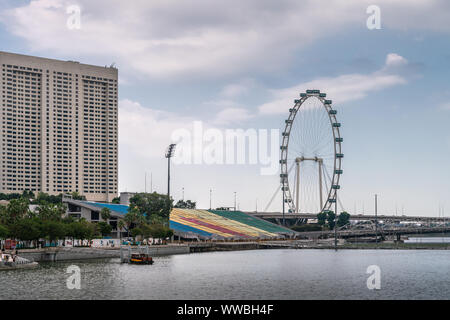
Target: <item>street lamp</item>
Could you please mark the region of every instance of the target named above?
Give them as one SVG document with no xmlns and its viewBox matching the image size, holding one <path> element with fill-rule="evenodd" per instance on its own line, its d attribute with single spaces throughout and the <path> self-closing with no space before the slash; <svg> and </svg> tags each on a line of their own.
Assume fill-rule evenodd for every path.
<svg viewBox="0 0 450 320">
<path fill-rule="evenodd" d="M 336 189 L 335 196 L 335 212 L 334 229 L 334 241 L 335 251 L 337 251 L 337 232 L 338 224 L 337 226 L 338 218 L 338 211 L 337 207 L 338 197 L 337 191 Z"/>
<path fill-rule="evenodd" d="M 212 190 L 210 187 L 210 194 L 209 199 L 210 201 L 209 200 L 210 204 L 210 211 L 212 208 Z"/>
<path fill-rule="evenodd" d="M 168 189 L 167 193 L 169 200 L 170 198 L 170 158 L 173 157 L 173 156 L 175 149 L 176 144 L 170 144 L 167 149 L 166 152 L 165 156 L 168 160 Z"/>
<path fill-rule="evenodd" d="M 378 221 L 377 217 L 378 209 L 378 196 L 379 195 L 375 194 L 375 241 L 377 245 L 378 243 Z"/>
</svg>

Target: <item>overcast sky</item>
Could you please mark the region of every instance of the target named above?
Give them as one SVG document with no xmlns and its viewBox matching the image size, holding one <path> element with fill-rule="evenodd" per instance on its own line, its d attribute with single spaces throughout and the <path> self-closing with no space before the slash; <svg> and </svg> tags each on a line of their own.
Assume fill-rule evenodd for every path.
<svg viewBox="0 0 450 320">
<path fill-rule="evenodd" d="M 95 0 L 62 0 L 10 1 L 0 0 L 0 50 L 99 65 L 115 64 L 119 70 L 119 191 L 144 191 L 144 173 L 147 172 L 147 190 L 150 190 L 150 174 L 154 191 L 165 192 L 167 164 L 164 153 L 174 131 L 182 128 L 191 129 L 194 121 L 202 121 L 204 128 L 229 129 L 282 129 L 288 112 L 299 93 L 307 89 L 320 89 L 328 95 L 337 109 L 345 141 L 343 148 L 345 155 L 340 196 L 346 211 L 373 213 L 373 194 L 378 193 L 381 213 L 404 212 L 408 214 L 438 215 L 439 205 L 450 215 L 450 128 L 450 2 L 435 0 L 320 1 L 254 0 L 242 1 L 180 0 Z M 261 165 L 193 165 L 178 164 L 173 166 L 172 194 L 177 201 L 184 186 L 186 198 L 197 201 L 199 208 L 209 208 L 209 189 L 213 189 L 213 206 L 232 206 L 236 191 L 240 210 L 263 209 L 279 184 L 279 175 L 260 175 Z M 381 9 L 381 29 L 368 29 L 366 8 L 374 3 Z M 74 5 L 81 9 L 80 28 L 69 28 L 67 8 Z M 281 201 L 279 196 L 269 210 L 280 210 Z"/>
</svg>

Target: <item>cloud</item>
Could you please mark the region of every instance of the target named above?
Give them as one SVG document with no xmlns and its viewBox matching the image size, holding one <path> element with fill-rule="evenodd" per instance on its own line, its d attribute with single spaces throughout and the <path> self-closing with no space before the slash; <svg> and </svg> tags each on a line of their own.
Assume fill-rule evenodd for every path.
<svg viewBox="0 0 450 320">
<path fill-rule="evenodd" d="M 185 127 L 194 121 L 194 118 L 180 116 L 174 113 L 157 110 L 142 106 L 140 103 L 126 99 L 119 100 L 119 145 L 125 147 L 133 152 L 137 155 L 144 158 L 161 157 L 167 147 L 171 142 L 170 138 L 173 131 Z"/>
<path fill-rule="evenodd" d="M 377 91 L 394 86 L 404 84 L 407 82 L 406 78 L 400 75 L 394 73 L 399 72 L 399 68 L 403 69 L 409 67 L 409 62 L 403 57 L 394 53 L 387 54 L 385 65 L 381 69 L 370 74 L 347 74 L 334 77 L 324 77 L 283 89 L 272 90 L 272 94 L 274 98 L 270 101 L 259 106 L 259 112 L 262 114 L 280 114 L 285 112 L 293 103 L 293 99 L 298 97 L 299 93 L 304 92 L 308 89 L 319 89 L 324 92 L 336 102 L 339 103 L 360 99 L 365 97 L 371 92 Z"/>
<path fill-rule="evenodd" d="M 450 111 L 450 102 L 445 102 L 447 103 L 442 103 L 439 107 L 439 109 L 443 110 Z"/>
<path fill-rule="evenodd" d="M 201 118 L 193 116 L 181 116 L 176 113 L 163 111 L 144 106 L 138 102 L 127 99 L 123 99 L 119 101 L 119 142 L 121 149 L 124 147 L 139 156 L 145 158 L 160 158 L 169 144 L 172 143 L 171 136 L 173 132 L 182 129 L 193 130 L 194 121 L 202 121 L 204 128 L 207 129 L 213 128 L 218 129 L 226 127 L 231 124 L 237 124 L 254 117 L 247 109 L 241 107 L 237 107 L 235 103 L 231 101 L 216 101 L 216 105 L 227 106 L 213 116 Z"/>
<path fill-rule="evenodd" d="M 407 65 L 408 63 L 408 61 L 403 57 L 395 53 L 389 53 L 386 58 L 385 67 L 386 68 L 401 66 Z"/>
<path fill-rule="evenodd" d="M 243 79 L 239 81 L 238 82 L 229 84 L 223 87 L 220 93 L 220 96 L 227 98 L 236 98 L 246 94 L 250 92 L 250 90 L 256 87 L 256 82 L 252 79 Z"/>
<path fill-rule="evenodd" d="M 0 14 L 0 20 L 10 33 L 25 40 L 31 50 L 71 59 L 78 57 L 101 63 L 108 57 L 107 63 L 115 61 L 121 70 L 142 76 L 161 79 L 181 77 L 220 77 L 239 74 L 244 75 L 250 72 L 269 72 L 287 67 L 298 51 L 316 40 L 355 28 L 364 28 L 367 17 L 366 10 L 371 1 L 351 0 L 344 1 L 294 0 L 257 0 L 241 1 L 235 0 L 216 2 L 205 0 L 180 1 L 176 0 L 134 0 L 133 5 L 121 0 L 77 0 L 34 0 L 10 9 L 4 9 Z M 450 32 L 450 13 L 448 1 L 419 1 L 407 2 L 396 0 L 378 0 L 377 5 L 381 6 L 382 28 L 413 29 L 427 29 Z M 69 30 L 66 25 L 69 16 L 66 12 L 67 6 L 78 4 L 81 9 L 81 29 Z M 233 86 L 224 89 L 224 95 L 241 94 L 240 88 Z"/>
<path fill-rule="evenodd" d="M 235 124 L 248 120 L 254 117 L 254 115 L 246 109 L 242 108 L 228 108 L 221 111 L 217 114 L 215 120 L 212 122 L 217 125 L 227 125 L 232 123 Z"/>
</svg>

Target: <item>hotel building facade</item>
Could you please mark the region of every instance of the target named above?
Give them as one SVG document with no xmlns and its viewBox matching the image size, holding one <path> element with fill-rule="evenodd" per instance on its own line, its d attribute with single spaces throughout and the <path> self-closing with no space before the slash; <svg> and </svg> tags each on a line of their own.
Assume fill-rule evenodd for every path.
<svg viewBox="0 0 450 320">
<path fill-rule="evenodd" d="M 0 52 L 0 193 L 20 193 L 24 190 L 54 194 L 66 193 L 75 191 L 92 201 L 109 202 L 117 196 L 118 182 L 118 70 L 113 67 L 102 67 L 83 64 L 73 61 L 64 61 Z"/>
</svg>

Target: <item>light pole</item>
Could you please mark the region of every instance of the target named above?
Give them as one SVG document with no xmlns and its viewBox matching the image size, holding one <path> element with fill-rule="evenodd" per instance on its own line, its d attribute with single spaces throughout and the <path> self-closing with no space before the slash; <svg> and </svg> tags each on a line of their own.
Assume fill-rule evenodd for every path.
<svg viewBox="0 0 450 320">
<path fill-rule="evenodd" d="M 337 206 L 337 202 L 338 200 L 337 191 L 336 189 L 335 196 L 335 218 L 334 235 L 335 251 L 337 251 L 337 219 L 338 215 Z"/>
<path fill-rule="evenodd" d="M 283 185 L 283 199 L 282 208 L 283 218 L 282 223 L 284 227 L 285 225 L 285 198 L 284 187 L 284 183 Z"/>
<path fill-rule="evenodd" d="M 175 148 L 176 144 L 170 144 L 167 149 L 166 152 L 165 156 L 168 160 L 168 189 L 167 193 L 169 200 L 170 198 L 170 158 L 174 156 L 173 155 Z"/>
<path fill-rule="evenodd" d="M 236 211 L 236 192 L 234 192 L 234 211 Z"/>
<path fill-rule="evenodd" d="M 210 200 L 209 198 L 210 202 L 210 211 L 212 208 L 212 190 L 210 187 Z"/>
<path fill-rule="evenodd" d="M 184 187 L 182 187 L 182 199 L 184 203 Z"/>
<path fill-rule="evenodd" d="M 377 218 L 377 200 L 378 196 L 379 195 L 375 194 L 375 230 L 376 236 L 375 234 L 376 245 L 378 242 L 378 232 L 377 223 L 378 225 Z"/>
</svg>

